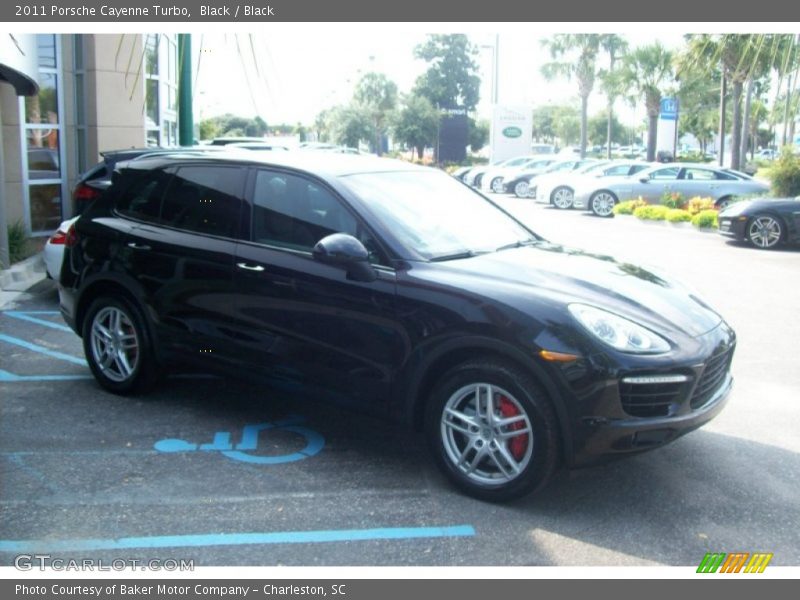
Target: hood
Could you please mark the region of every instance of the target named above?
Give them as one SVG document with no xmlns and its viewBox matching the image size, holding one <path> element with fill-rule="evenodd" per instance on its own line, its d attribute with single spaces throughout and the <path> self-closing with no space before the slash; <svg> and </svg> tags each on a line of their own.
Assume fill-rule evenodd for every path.
<svg viewBox="0 0 800 600">
<path fill-rule="evenodd" d="M 724 209 L 719 216 L 737 216 L 743 214 L 750 214 L 762 210 L 778 209 L 776 210 L 787 209 L 790 211 L 800 211 L 800 199 L 784 198 L 761 198 L 736 202 Z"/>
<path fill-rule="evenodd" d="M 644 268 L 631 264 L 617 261 L 609 256 L 594 254 L 545 242 L 540 242 L 534 245 L 496 252 L 465 259 L 437 263 L 435 277 L 442 283 L 473 289 L 478 289 L 499 299 L 524 298 L 529 294 L 546 297 L 563 303 L 580 302 L 599 307 L 635 321 L 659 333 L 681 332 L 692 337 L 701 335 L 716 327 L 721 321 L 721 317 L 684 286 Z"/>
</svg>

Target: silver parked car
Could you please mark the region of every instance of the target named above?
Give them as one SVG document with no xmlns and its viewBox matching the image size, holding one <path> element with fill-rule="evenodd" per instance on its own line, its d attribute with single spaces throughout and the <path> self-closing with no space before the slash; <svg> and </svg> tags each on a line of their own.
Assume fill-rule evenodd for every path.
<svg viewBox="0 0 800 600">
<path fill-rule="evenodd" d="M 600 161 L 587 164 L 577 169 L 567 172 L 555 172 L 536 178 L 536 201 L 550 204 L 559 209 L 572 209 L 575 187 L 592 185 L 592 178 L 609 177 L 615 177 L 632 175 L 653 165 L 646 162 L 626 160 L 619 161 Z"/>
<path fill-rule="evenodd" d="M 597 216 L 606 217 L 612 216 L 612 209 L 618 202 L 641 197 L 649 203 L 658 203 L 664 194 L 677 192 L 687 199 L 697 196 L 712 198 L 718 208 L 723 208 L 737 196 L 768 192 L 769 187 L 766 183 L 754 179 L 749 175 L 730 169 L 713 167 L 705 164 L 679 163 L 656 165 L 629 177 L 611 177 L 586 183 L 575 190 L 574 208 L 590 210 Z"/>
</svg>

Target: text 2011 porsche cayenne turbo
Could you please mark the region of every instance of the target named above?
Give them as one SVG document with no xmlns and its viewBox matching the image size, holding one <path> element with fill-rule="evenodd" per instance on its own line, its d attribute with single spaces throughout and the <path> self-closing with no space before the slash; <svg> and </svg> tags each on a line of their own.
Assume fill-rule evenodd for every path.
<svg viewBox="0 0 800 600">
<path fill-rule="evenodd" d="M 175 155 L 120 164 L 108 192 L 85 212 L 70 232 L 60 280 L 61 309 L 68 323 L 81 336 L 90 368 L 101 386 L 116 393 L 142 392 L 172 365 L 277 381 L 353 409 L 387 416 L 424 429 L 438 465 L 454 484 L 470 495 L 489 500 L 510 499 L 543 487 L 560 463 L 572 467 L 657 447 L 707 422 L 721 410 L 731 386 L 730 366 L 736 337 L 719 315 L 684 287 L 640 267 L 547 242 L 478 193 L 441 172 L 385 159 L 293 153 L 268 158 Z"/>
</svg>

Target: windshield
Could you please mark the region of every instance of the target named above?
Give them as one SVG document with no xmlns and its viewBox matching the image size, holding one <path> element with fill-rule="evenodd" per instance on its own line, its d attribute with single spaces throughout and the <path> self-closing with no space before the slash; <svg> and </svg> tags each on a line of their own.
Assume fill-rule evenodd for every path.
<svg viewBox="0 0 800 600">
<path fill-rule="evenodd" d="M 367 204 L 384 226 L 402 243 L 426 259 L 435 260 L 466 257 L 537 240 L 530 232 L 479 194 L 439 171 L 404 171 L 356 174 L 343 177 L 342 181 Z"/>
</svg>

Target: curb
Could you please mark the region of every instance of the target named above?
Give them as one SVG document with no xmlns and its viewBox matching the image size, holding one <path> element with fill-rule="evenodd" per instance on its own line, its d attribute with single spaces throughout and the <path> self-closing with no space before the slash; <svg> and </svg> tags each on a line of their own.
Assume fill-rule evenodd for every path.
<svg viewBox="0 0 800 600">
<path fill-rule="evenodd" d="M 0 271 L 0 308 L 4 307 L 15 300 L 27 290 L 47 277 L 42 253 L 40 252 L 14 265 L 8 269 Z"/>
</svg>

